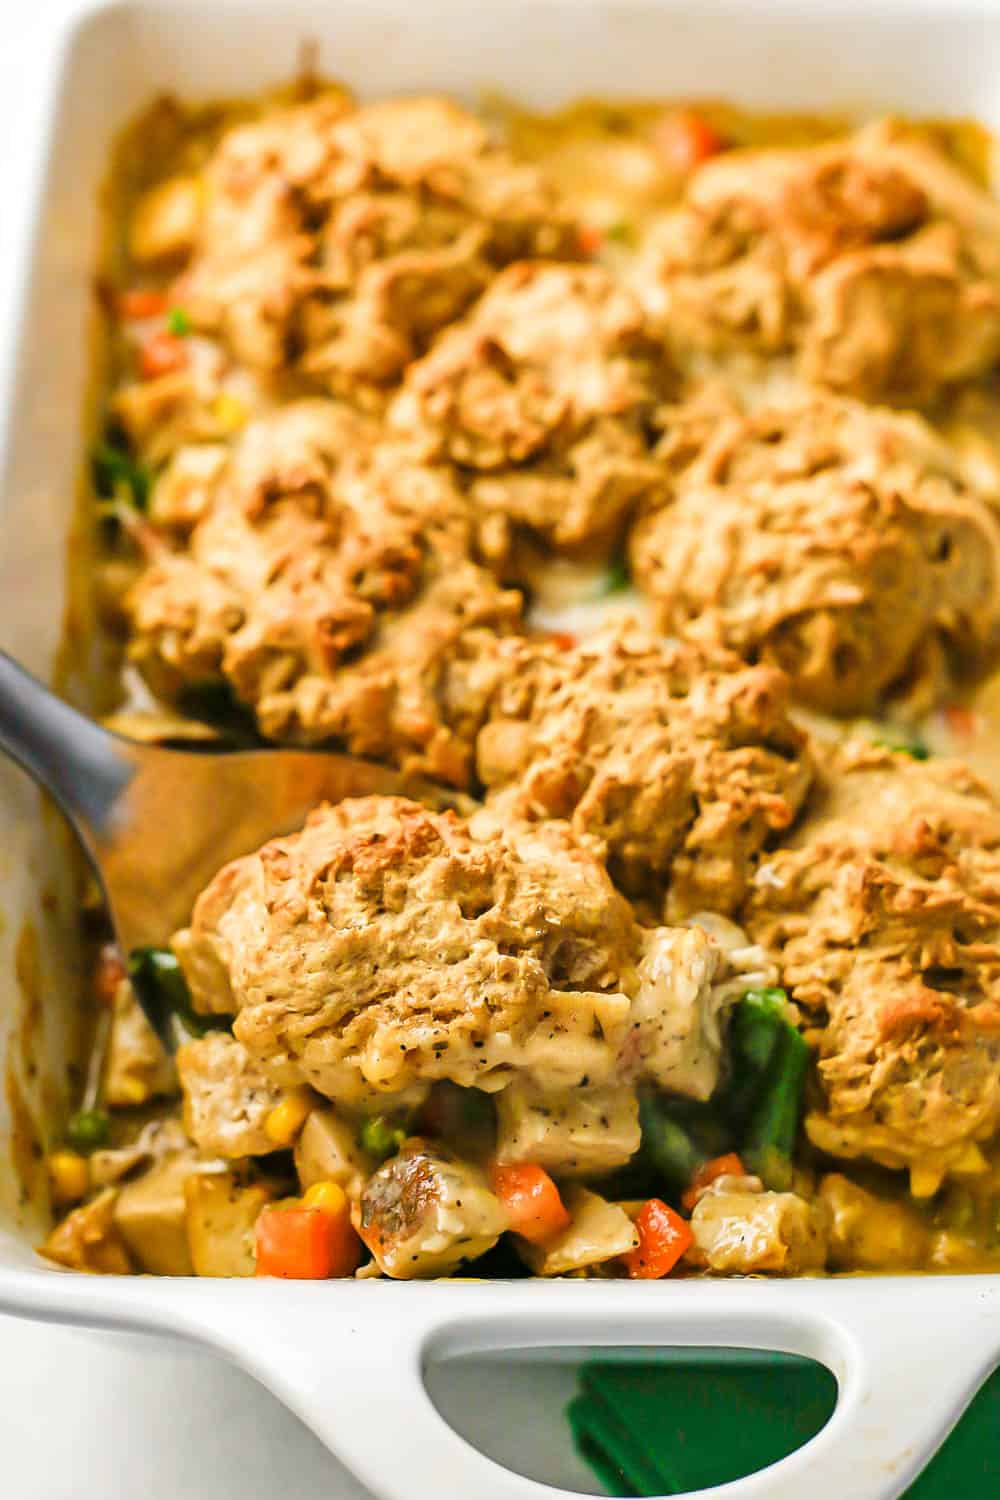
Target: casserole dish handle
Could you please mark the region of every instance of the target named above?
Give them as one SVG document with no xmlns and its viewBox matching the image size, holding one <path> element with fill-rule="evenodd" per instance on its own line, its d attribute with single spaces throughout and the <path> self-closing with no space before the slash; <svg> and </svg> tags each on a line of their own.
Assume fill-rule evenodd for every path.
<svg viewBox="0 0 1000 1500">
<path fill-rule="evenodd" d="M 919 1278 L 780 1283 L 572 1284 L 507 1283 L 491 1287 L 459 1282 L 429 1285 L 370 1283 L 352 1287 L 353 1297 L 329 1323 L 310 1296 L 283 1305 L 278 1324 L 258 1305 L 251 1337 L 218 1328 L 214 1341 L 269 1386 L 382 1500 L 570 1500 L 569 1494 L 515 1473 L 487 1458 L 450 1427 L 428 1397 L 423 1374 L 429 1361 L 469 1353 L 544 1350 L 553 1358 L 571 1358 L 582 1349 L 652 1346 L 753 1347 L 804 1354 L 830 1366 L 839 1384 L 834 1416 L 815 1438 L 766 1471 L 698 1493 L 709 1500 L 894 1500 L 920 1473 L 1000 1358 L 1000 1291 L 985 1277 Z"/>
<path fill-rule="evenodd" d="M 466 1354 L 544 1352 L 546 1357 L 572 1359 L 598 1349 L 676 1347 L 769 1349 L 804 1355 L 828 1365 L 839 1382 L 838 1406 L 827 1425 L 809 1442 L 770 1468 L 696 1494 L 708 1500 L 895 1500 L 921 1471 L 1000 1359 L 1000 1276 L 912 1277 L 776 1282 L 755 1281 L 438 1283 L 227 1281 L 106 1277 L 0 1270 L 0 1311 L 87 1326 L 181 1336 L 220 1351 L 271 1389 L 381 1500 L 572 1500 L 571 1494 L 524 1477 L 487 1458 L 452 1429 L 432 1403 L 423 1378 L 429 1363 Z"/>
</svg>

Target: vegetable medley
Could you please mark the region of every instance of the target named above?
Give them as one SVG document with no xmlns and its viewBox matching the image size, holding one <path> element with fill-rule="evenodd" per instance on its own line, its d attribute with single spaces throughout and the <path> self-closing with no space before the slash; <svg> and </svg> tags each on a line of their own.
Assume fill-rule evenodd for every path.
<svg viewBox="0 0 1000 1500">
<path fill-rule="evenodd" d="M 57 1221 L 41 1253 L 80 1271 L 282 1278 L 567 1275 L 618 1277 L 979 1269 L 1000 1266 L 1000 808 L 989 781 L 990 672 L 1000 634 L 1000 466 L 989 434 L 1000 355 L 1000 208 L 987 189 L 988 138 L 976 127 L 745 116 L 734 109 L 583 105 L 544 119 L 493 106 L 489 118 L 434 97 L 356 104 L 344 90 L 311 84 L 254 103 L 190 110 L 162 101 L 128 134 L 115 165 L 115 228 L 100 284 L 113 374 L 91 466 L 101 619 L 121 666 L 117 729 L 151 739 L 332 746 L 447 785 L 463 811 L 441 812 L 405 797 L 365 797 L 314 810 L 306 825 L 219 871 L 168 948 L 120 955 L 94 926 L 94 1061 L 78 1110 L 54 1136 L 47 1161 Z M 168 1058 L 139 1010 L 132 982 L 155 988 L 186 1040 Z"/>
</svg>

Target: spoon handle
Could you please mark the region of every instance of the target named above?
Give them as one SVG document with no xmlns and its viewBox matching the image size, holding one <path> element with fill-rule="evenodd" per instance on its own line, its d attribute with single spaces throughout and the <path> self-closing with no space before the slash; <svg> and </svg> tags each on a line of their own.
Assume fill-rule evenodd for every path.
<svg viewBox="0 0 1000 1500">
<path fill-rule="evenodd" d="M 5 653 L 0 651 L 0 748 L 52 795 L 89 845 L 95 832 L 99 832 L 133 770 L 126 744 L 60 699 Z"/>
</svg>

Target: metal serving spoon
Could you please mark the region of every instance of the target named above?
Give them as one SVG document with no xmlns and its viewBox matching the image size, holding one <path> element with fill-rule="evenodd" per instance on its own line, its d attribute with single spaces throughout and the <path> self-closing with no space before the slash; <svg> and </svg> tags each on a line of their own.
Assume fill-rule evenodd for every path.
<svg viewBox="0 0 1000 1500">
<path fill-rule="evenodd" d="M 467 799 L 361 759 L 319 751 L 178 749 L 135 742 L 104 729 L 64 702 L 0 651 L 0 749 L 16 761 L 56 800 L 76 831 L 102 885 L 118 943 L 125 956 L 144 946 L 160 947 L 188 920 L 195 898 L 221 866 L 275 836 L 298 828 L 317 803 L 370 794 L 407 794 L 436 805 L 461 805 Z M 172 1049 L 177 1040 L 157 990 L 139 976 L 133 981 L 144 1012 L 165 1044 Z"/>
</svg>

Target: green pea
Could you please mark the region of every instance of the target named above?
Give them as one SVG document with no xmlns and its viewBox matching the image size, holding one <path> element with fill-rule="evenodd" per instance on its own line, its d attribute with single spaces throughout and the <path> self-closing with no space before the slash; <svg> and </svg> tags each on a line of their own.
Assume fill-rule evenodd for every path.
<svg viewBox="0 0 1000 1500">
<path fill-rule="evenodd" d="M 67 1141 L 78 1151 L 86 1153 L 106 1146 L 110 1138 L 110 1118 L 105 1111 L 96 1109 L 78 1111 L 69 1120 L 66 1133 Z"/>
<path fill-rule="evenodd" d="M 192 331 L 191 319 L 184 309 L 179 307 L 175 307 L 170 309 L 167 315 L 167 327 L 169 332 L 175 336 L 182 337 L 189 335 Z"/>
<path fill-rule="evenodd" d="M 396 1153 L 406 1138 L 406 1132 L 401 1126 L 394 1124 L 388 1116 L 378 1115 L 364 1119 L 359 1131 L 359 1141 L 363 1148 L 371 1155 L 383 1161 Z"/>
</svg>

